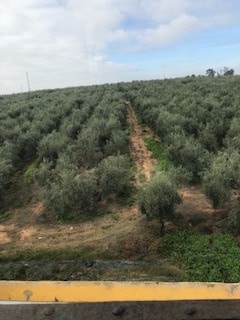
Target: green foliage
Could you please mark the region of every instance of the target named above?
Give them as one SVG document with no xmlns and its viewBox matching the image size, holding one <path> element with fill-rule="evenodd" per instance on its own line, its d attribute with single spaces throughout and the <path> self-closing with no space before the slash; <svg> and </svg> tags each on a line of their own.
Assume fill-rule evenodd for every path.
<svg viewBox="0 0 240 320">
<path fill-rule="evenodd" d="M 67 145 L 68 140 L 66 136 L 58 132 L 53 131 L 50 135 L 44 136 L 39 145 L 38 152 L 40 159 L 46 159 L 47 161 L 51 161 L 55 162 L 58 158 L 60 153 L 63 152 Z"/>
<path fill-rule="evenodd" d="M 170 180 L 166 175 L 161 173 L 162 174 L 157 174 L 152 177 L 149 183 L 148 183 L 140 190 L 139 197 L 139 206 L 142 213 L 146 214 L 148 219 L 153 219 L 157 218 L 161 220 L 165 219 L 172 219 L 176 205 L 180 203 L 181 199 L 177 192 L 176 188 Z"/>
<path fill-rule="evenodd" d="M 158 161 L 159 168 L 166 171 L 171 167 L 171 163 L 169 159 L 168 158 L 166 151 L 162 144 L 154 139 L 152 136 L 144 138 L 147 145 L 148 151 L 149 149 L 152 153 L 153 158 L 157 159 Z"/>
<path fill-rule="evenodd" d="M 211 201 L 213 206 L 213 208 L 218 208 L 222 206 L 225 202 L 229 200 L 230 196 L 230 189 L 228 177 L 222 172 L 221 168 L 217 167 L 210 169 L 204 176 L 203 183 L 203 191 L 206 195 Z"/>
<path fill-rule="evenodd" d="M 100 163 L 98 167 L 99 185 L 99 192 L 102 198 L 103 197 L 113 194 L 119 195 L 129 193 L 130 187 L 129 179 L 130 173 L 130 162 L 127 157 L 122 155 L 116 156 L 110 156 L 105 159 Z"/>
<path fill-rule="evenodd" d="M 107 142 L 104 150 L 106 155 L 111 155 L 124 154 L 128 153 L 129 144 L 129 140 L 126 132 L 122 130 L 114 130 L 111 135 L 110 138 Z"/>
<path fill-rule="evenodd" d="M 0 158 L 0 198 L 1 196 L 1 195 L 4 191 L 6 186 L 9 182 L 11 177 L 11 174 L 13 170 L 13 167 L 11 163 L 8 158 L 2 158 L 4 157 Z M 1 150 L 0 152 L 0 157 L 1 155 Z"/>
<path fill-rule="evenodd" d="M 211 77 L 214 77 L 216 72 L 214 69 L 210 68 L 206 70 L 206 74 Z"/>
<path fill-rule="evenodd" d="M 228 216 L 227 222 L 227 226 L 226 226 L 229 231 L 236 235 L 240 233 L 240 204 L 238 201 L 238 204 L 231 209 Z"/>
<path fill-rule="evenodd" d="M 171 166 L 168 171 L 168 176 L 169 178 L 176 187 L 179 187 L 189 185 L 193 180 L 192 174 L 185 168 L 184 168 L 180 166 L 177 167 Z"/>
<path fill-rule="evenodd" d="M 103 165 L 105 159 L 114 156 L 129 154 L 129 141 L 126 118 L 127 109 L 126 100 L 135 108 L 137 116 L 144 123 L 150 126 L 165 147 L 150 139 L 147 143 L 159 161 L 161 169 L 168 170 L 170 179 L 178 185 L 185 182 L 201 183 L 204 175 L 204 189 L 216 206 L 221 206 L 228 198 L 230 189 L 239 189 L 239 180 L 238 157 L 234 151 L 240 149 L 239 112 L 240 86 L 239 75 L 230 77 L 191 77 L 180 79 L 172 79 L 148 81 L 135 81 L 130 83 L 72 88 L 60 90 L 49 90 L 1 97 L 0 120 L 0 195 L 8 190 L 13 175 L 38 157 L 39 165 L 36 169 L 29 167 L 25 173 L 26 179 L 30 182 L 35 174 L 47 201 L 50 196 L 58 202 L 57 193 L 65 195 L 63 215 L 68 212 L 67 216 L 78 215 L 78 206 L 71 205 L 71 201 L 77 199 L 78 187 L 75 182 L 71 185 L 71 177 L 75 178 L 80 173 L 93 170 L 96 174 L 97 198 L 114 192 L 117 196 L 128 190 L 115 185 L 107 188 L 110 174 L 104 167 L 105 174 L 101 176 L 99 167 Z M 215 165 L 215 156 L 225 147 L 229 156 L 226 173 L 219 164 Z M 65 192 L 68 184 L 74 190 L 73 194 Z M 231 171 L 227 168 L 232 163 Z M 129 178 L 127 169 L 124 173 Z M 227 68 L 225 71 L 233 72 Z"/>
<path fill-rule="evenodd" d="M 10 178 L 10 174 L 12 170 L 12 166 L 11 165 L 7 160 L 1 159 L 0 162 L 0 194 L 2 193 L 4 189 Z"/>
<path fill-rule="evenodd" d="M 224 67 L 223 71 L 223 75 L 226 76 L 233 76 L 234 74 L 234 69 L 231 68 L 230 70 L 228 67 Z"/>
<path fill-rule="evenodd" d="M 240 117 L 238 116 L 239 117 L 234 117 L 231 122 L 229 129 L 227 133 L 224 141 L 225 145 L 229 148 L 238 149 L 239 151 L 240 147 L 240 127 L 239 125 L 240 121 Z"/>
<path fill-rule="evenodd" d="M 79 136 L 77 142 L 77 146 L 76 155 L 77 153 L 79 159 L 80 165 L 86 168 L 92 168 L 96 166 L 102 158 L 103 157 L 102 153 L 98 144 L 97 133 L 94 133 L 96 132 L 89 129 L 91 128 L 86 128 L 88 129 L 83 130 Z"/>
<path fill-rule="evenodd" d="M 140 124 L 144 124 L 144 121 L 142 116 L 139 112 L 135 112 L 136 118 L 137 118 L 137 122 Z"/>
<path fill-rule="evenodd" d="M 100 98 L 93 101 L 89 95 L 88 99 L 81 99 L 81 103 L 78 103 L 78 99 L 70 102 L 73 104 L 74 109 L 64 121 L 59 126 L 59 131 L 53 131 L 41 139 L 38 148 L 39 159 L 42 161 L 36 173 L 37 180 L 42 187 L 43 191 L 43 196 L 47 203 L 49 208 L 54 211 L 58 218 L 63 219 L 67 219 L 78 218 L 83 215 L 93 214 L 97 214 L 100 205 L 99 200 L 103 197 L 110 195 L 120 196 L 128 193 L 130 189 L 129 184 L 130 175 L 129 174 L 130 165 L 129 161 L 125 155 L 129 153 L 128 142 L 128 137 L 126 133 L 126 108 L 119 103 L 123 96 L 115 92 L 111 89 L 103 86 L 98 88 L 99 92 L 94 96 Z"/>
<path fill-rule="evenodd" d="M 2 223 L 6 221 L 6 219 L 7 221 L 9 217 L 9 213 L 7 212 L 0 212 L 0 223 Z"/>
<path fill-rule="evenodd" d="M 67 220 L 75 218 L 80 218 L 82 214 L 92 213 L 96 207 L 97 183 L 97 176 L 93 170 L 84 172 L 84 174 L 76 175 L 73 171 L 65 169 L 65 170 L 58 173 L 56 180 L 51 183 L 46 195 L 45 194 L 48 206 L 48 207 L 54 211 L 59 219 Z"/>
<path fill-rule="evenodd" d="M 240 188 L 240 153 L 237 151 L 233 151 L 229 150 L 229 151 L 220 152 L 215 156 L 213 160 L 210 168 L 205 174 L 203 178 L 203 191 L 212 202 L 214 208 L 221 207 L 224 203 L 230 199 L 231 192 L 231 188 Z"/>
<path fill-rule="evenodd" d="M 61 261 L 81 259 L 82 260 L 88 260 L 92 261 L 94 259 L 105 260 L 109 261 L 109 260 L 118 258 L 116 251 L 112 252 L 106 249 L 106 250 L 97 249 L 87 246 L 83 246 L 78 248 L 65 248 L 47 249 L 23 250 L 19 251 L 6 255 L 8 256 L 2 255 L 0 257 L 0 262 L 17 261 L 43 261 L 49 260 L 49 256 L 54 261 Z"/>
<path fill-rule="evenodd" d="M 34 180 L 34 178 L 36 173 L 37 167 L 37 163 L 36 161 L 34 162 L 30 165 L 29 165 L 24 174 L 24 179 L 27 184 L 31 184 Z"/>
<path fill-rule="evenodd" d="M 201 178 L 202 175 L 209 165 L 210 159 L 208 151 L 202 146 L 200 142 L 192 137 L 188 137 L 184 134 L 173 134 L 171 137 L 171 142 L 168 147 L 168 155 L 170 159 L 175 165 L 180 166 L 186 169 L 192 176 L 193 182 L 198 182 Z"/>
<path fill-rule="evenodd" d="M 164 236 L 166 247 L 171 258 L 174 262 L 180 264 L 186 273 L 186 277 L 181 280 L 186 281 L 229 282 L 240 282 L 240 266 L 239 262 L 240 256 L 240 248 L 232 236 L 228 235 L 214 235 L 209 236 L 196 234 L 188 231 L 183 231 L 177 233 Z"/>
<path fill-rule="evenodd" d="M 40 186 L 45 186 L 47 189 L 52 179 L 53 181 L 54 172 L 54 168 L 53 163 L 46 161 L 48 160 L 43 159 L 43 160 L 39 166 L 38 169 L 35 174 L 35 177 Z"/>
</svg>

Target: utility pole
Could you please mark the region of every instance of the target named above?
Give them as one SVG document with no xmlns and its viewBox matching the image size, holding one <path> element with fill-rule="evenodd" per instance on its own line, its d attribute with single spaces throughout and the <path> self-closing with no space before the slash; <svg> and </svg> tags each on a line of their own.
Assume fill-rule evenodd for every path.
<svg viewBox="0 0 240 320">
<path fill-rule="evenodd" d="M 27 83 L 28 87 L 28 91 L 30 92 L 31 91 L 30 86 L 29 77 L 28 76 L 28 72 L 26 72 Z"/>
</svg>

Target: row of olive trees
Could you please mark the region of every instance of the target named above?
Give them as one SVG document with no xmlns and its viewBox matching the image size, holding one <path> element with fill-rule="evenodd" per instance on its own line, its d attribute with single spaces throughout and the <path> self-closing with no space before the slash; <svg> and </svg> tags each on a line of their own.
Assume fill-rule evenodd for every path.
<svg viewBox="0 0 240 320">
<path fill-rule="evenodd" d="M 233 144 L 237 144 L 239 139 L 238 126 L 239 113 L 238 103 L 240 96 L 240 84 L 237 77 L 208 78 L 204 77 L 202 78 L 192 78 L 176 79 L 160 81 L 150 81 L 134 82 L 129 86 L 125 87 L 127 97 L 132 103 L 144 122 L 148 124 L 160 138 L 164 144 L 167 152 L 170 159 L 176 166 L 183 167 L 191 173 L 193 182 L 200 182 L 205 171 L 209 169 L 212 157 L 218 150 Z"/>
<path fill-rule="evenodd" d="M 148 124 L 159 137 L 164 145 L 168 156 L 172 163 L 186 174 L 187 182 L 202 184 L 203 190 L 212 203 L 214 207 L 219 208 L 228 206 L 229 213 L 228 222 L 236 233 L 240 228 L 240 206 L 239 199 L 240 183 L 239 179 L 240 173 L 240 128 L 239 124 L 240 118 L 239 108 L 240 90 L 239 76 L 213 78 L 209 77 L 176 79 L 160 81 L 136 81 L 129 85 L 122 86 L 126 93 L 126 98 L 131 101 L 142 121 Z M 153 187 L 158 181 L 154 181 L 146 188 L 141 197 L 142 209 L 148 216 L 155 215 L 159 205 L 157 201 L 163 200 L 166 196 L 159 196 L 163 191 L 156 193 L 154 198 Z M 174 188 L 171 192 L 173 196 L 172 202 L 174 205 L 175 193 Z M 167 209 L 163 209 L 157 212 L 165 213 Z M 150 206 L 151 201 L 155 204 L 154 208 Z"/>
<path fill-rule="evenodd" d="M 128 157 L 129 149 L 129 142 L 126 115 L 127 110 L 124 101 L 124 97 L 116 85 L 104 85 L 56 90 L 49 90 L 1 97 L 0 102 L 0 196 L 4 194 L 11 182 L 13 174 L 35 160 L 34 170 L 36 180 L 41 187 L 42 195 L 48 206 L 59 217 L 65 218 L 76 217 L 86 212 L 95 212 L 99 207 L 101 200 L 111 195 L 118 196 L 123 195 L 130 190 L 129 179 L 130 162 Z"/>
<path fill-rule="evenodd" d="M 43 195 L 48 207 L 53 210 L 58 218 L 66 220 L 67 219 L 78 218 L 83 214 L 87 214 L 96 215 L 100 206 L 100 201 L 112 195 L 117 196 L 123 196 L 130 190 L 129 175 L 130 165 L 129 158 L 125 155 L 112 155 L 102 160 L 97 167 L 79 172 L 79 169 L 69 162 L 69 159 L 64 159 L 65 156 L 60 157 L 58 165 L 54 169 L 51 167 L 51 163 L 45 162 L 41 164 L 37 173 L 37 180 L 43 187 Z"/>
<path fill-rule="evenodd" d="M 38 153 L 41 164 L 36 174 L 37 180 L 42 187 L 43 192 L 43 196 L 49 208 L 54 211 L 57 217 L 64 219 L 77 218 L 84 214 L 96 214 L 101 205 L 101 200 L 113 195 L 117 197 L 125 195 L 130 189 L 129 178 L 130 180 L 129 141 L 126 120 L 126 106 L 122 94 L 117 91 L 114 86 L 102 86 L 104 93 L 100 96 L 97 104 L 92 110 L 92 112 L 85 116 L 85 103 L 82 109 L 78 113 L 79 117 L 77 122 L 72 117 L 73 113 L 76 116 L 75 110 L 73 110 L 72 115 L 63 121 L 58 129 L 43 137 L 38 146 Z M 74 131 L 68 131 L 74 127 Z"/>
<path fill-rule="evenodd" d="M 240 186 L 240 154 L 239 150 L 231 149 L 227 149 L 219 152 L 214 156 L 209 170 L 204 174 L 203 179 L 203 191 L 211 201 L 214 208 L 218 208 L 227 207 L 229 211 L 228 222 L 226 226 L 236 233 L 240 231 L 240 192 L 239 194 Z M 229 202 L 234 196 L 235 200 Z"/>
<path fill-rule="evenodd" d="M 64 147 L 76 138 L 85 122 L 91 115 L 105 91 L 106 87 L 92 87 L 87 87 L 59 90 L 48 90 L 23 94 L 6 96 L 2 96 L 0 100 L 0 153 L 1 157 L 0 166 L 0 197 L 11 181 L 11 177 L 15 172 L 23 167 L 30 161 L 34 159 L 44 157 L 54 158 L 59 149 Z M 59 132 L 59 127 L 64 127 L 64 138 Z"/>
</svg>

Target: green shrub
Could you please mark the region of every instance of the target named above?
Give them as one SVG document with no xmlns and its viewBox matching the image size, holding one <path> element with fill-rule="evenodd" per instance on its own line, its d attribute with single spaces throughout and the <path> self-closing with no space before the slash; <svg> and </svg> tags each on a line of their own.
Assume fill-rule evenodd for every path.
<svg viewBox="0 0 240 320">
<path fill-rule="evenodd" d="M 68 137 L 62 133 L 60 133 L 55 131 L 43 137 L 39 144 L 38 152 L 40 159 L 45 159 L 49 161 L 56 162 L 60 154 L 60 153 L 64 151 L 67 145 L 68 141 Z"/>
<path fill-rule="evenodd" d="M 192 173 L 187 170 L 187 169 L 180 166 L 177 167 L 171 166 L 168 171 L 168 176 L 169 178 L 175 186 L 179 187 L 189 185 L 193 180 Z"/>
<path fill-rule="evenodd" d="M 223 152 L 219 152 L 213 160 L 210 169 L 204 174 L 203 181 L 203 190 L 206 195 L 211 201 L 214 208 L 221 207 L 224 203 L 230 199 L 231 191 L 232 188 L 240 188 L 240 153 L 235 150 L 227 150 Z"/>
<path fill-rule="evenodd" d="M 152 137 L 148 137 L 144 139 L 147 145 L 148 151 L 149 149 L 152 153 L 153 158 L 157 159 L 158 161 L 159 168 L 166 171 L 167 170 L 171 167 L 171 163 L 168 157 L 165 149 L 161 143 L 157 141 Z"/>
<path fill-rule="evenodd" d="M 216 169 L 212 170 L 211 170 L 204 175 L 203 181 L 203 185 L 202 187 L 205 194 L 210 200 L 212 202 L 213 208 L 220 208 L 225 202 L 229 200 L 230 196 L 230 188 L 228 179 L 221 171 L 217 171 Z"/>
<path fill-rule="evenodd" d="M 0 197 L 3 192 L 7 184 L 9 183 L 13 169 L 11 162 L 7 159 L 1 158 L 0 161 Z"/>
<path fill-rule="evenodd" d="M 98 135 L 93 131 L 92 131 L 88 128 L 83 130 L 82 130 L 78 138 L 76 148 L 76 153 L 79 159 L 80 165 L 83 166 L 88 169 L 88 168 L 92 168 L 96 166 L 102 158 L 103 157 L 102 153 L 98 144 Z"/>
<path fill-rule="evenodd" d="M 231 209 L 228 215 L 227 224 L 226 229 L 236 235 L 240 233 L 240 203 L 239 203 Z"/>
<path fill-rule="evenodd" d="M 181 265 L 186 273 L 186 277 L 181 280 L 186 281 L 197 281 L 220 282 L 240 282 L 240 266 L 239 262 L 240 256 L 240 249 L 233 237 L 229 235 L 222 234 L 213 236 L 200 235 L 189 231 L 182 231 L 175 234 L 167 235 L 164 238 L 167 250 L 172 260 Z"/>
<path fill-rule="evenodd" d="M 119 155 L 117 156 L 110 156 L 103 160 L 99 165 L 97 170 L 99 178 L 99 192 L 102 198 L 111 194 L 115 194 L 119 195 L 128 193 L 130 189 L 130 163 L 129 158 L 123 155 Z"/>
<path fill-rule="evenodd" d="M 177 192 L 175 187 L 167 176 L 163 174 L 157 174 L 151 178 L 150 182 L 145 185 L 139 192 L 139 206 L 142 213 L 146 214 L 147 218 L 150 220 L 155 218 L 159 219 L 162 225 L 162 234 L 164 230 L 164 219 L 169 219 L 173 218 L 176 205 L 180 203 L 181 199 Z"/>
<path fill-rule="evenodd" d="M 188 137 L 184 133 L 180 134 L 173 134 L 171 137 L 171 141 L 167 149 L 169 158 L 176 166 L 180 166 L 186 169 L 192 176 L 193 182 L 199 182 L 204 172 L 209 166 L 210 158 L 208 151 L 203 147 L 199 141 L 192 137 Z"/>
<path fill-rule="evenodd" d="M 27 184 L 31 184 L 33 182 L 36 172 L 37 168 L 37 164 L 38 163 L 34 162 L 30 165 L 29 165 L 24 174 L 24 179 Z"/>
<path fill-rule="evenodd" d="M 93 213 L 96 208 L 97 198 L 97 177 L 94 170 L 85 171 L 84 174 L 75 175 L 73 171 L 65 169 L 57 175 L 57 179 L 51 183 L 45 195 L 47 201 L 48 207 L 54 211 L 59 219 L 67 220 L 80 217 L 84 214 Z"/>
<path fill-rule="evenodd" d="M 10 215 L 8 212 L 1 212 L 0 210 L 0 223 L 4 222 L 9 219 Z"/>
</svg>

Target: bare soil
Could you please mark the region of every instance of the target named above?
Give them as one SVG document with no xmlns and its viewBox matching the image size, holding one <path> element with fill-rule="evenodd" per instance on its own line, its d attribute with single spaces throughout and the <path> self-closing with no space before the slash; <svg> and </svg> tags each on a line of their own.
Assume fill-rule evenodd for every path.
<svg viewBox="0 0 240 320">
<path fill-rule="evenodd" d="M 151 157 L 152 153 L 148 150 L 145 143 L 143 139 L 143 128 L 139 125 L 134 111 L 131 105 L 129 103 L 128 108 L 128 117 L 127 117 L 130 133 L 130 139 L 131 145 L 130 150 L 132 159 L 133 159 L 136 166 L 137 171 L 136 178 L 136 184 L 141 185 L 141 175 L 142 173 L 145 177 L 148 182 L 150 179 L 152 168 L 156 165 L 157 161 Z M 148 135 L 145 133 L 150 131 L 149 128 L 145 130 L 144 135 Z"/>
<path fill-rule="evenodd" d="M 115 250 L 120 246 L 130 255 L 136 250 L 142 250 L 147 252 L 158 246 L 156 239 L 152 235 L 152 230 L 147 223 L 145 217 L 139 211 L 136 205 L 130 206 L 123 206 L 114 204 L 104 204 L 104 208 L 107 214 L 97 217 L 85 222 L 60 223 L 47 214 L 43 202 L 37 201 L 34 196 L 30 203 L 19 208 L 9 211 L 10 219 L 0 224 L 0 250 L 2 254 L 8 254 L 24 250 L 71 248 L 78 248 L 88 246 L 102 250 Z M 136 175 L 135 182 L 138 187 L 141 183 L 141 175 L 145 175 L 145 180 L 149 180 L 153 166 L 157 163 L 151 156 L 151 152 L 147 150 L 142 134 L 151 134 L 150 130 L 145 128 L 144 133 L 142 127 L 138 124 L 135 113 L 129 104 L 128 111 L 128 121 L 130 133 L 131 149 L 131 156 L 135 164 L 136 170 Z M 209 223 L 215 213 L 211 206 L 199 189 L 200 188 L 187 188 L 180 190 L 184 202 L 178 208 L 178 213 L 183 216 L 186 224 L 194 227 L 202 223 Z M 44 216 L 44 221 L 40 221 L 41 216 Z M 193 220 L 198 216 L 198 221 Z"/>
</svg>

